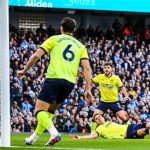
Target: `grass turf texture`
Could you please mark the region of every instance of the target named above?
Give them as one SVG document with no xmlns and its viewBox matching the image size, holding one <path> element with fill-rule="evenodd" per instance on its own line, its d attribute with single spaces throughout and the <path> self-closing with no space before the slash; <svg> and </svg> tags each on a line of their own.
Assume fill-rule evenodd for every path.
<svg viewBox="0 0 150 150">
<path fill-rule="evenodd" d="M 58 143 L 55 145 L 51 147 L 45 147 L 44 144 L 48 141 L 49 137 L 48 134 L 43 134 L 35 144 L 31 146 L 28 146 L 24 145 L 24 139 L 30 135 L 24 134 L 12 134 L 11 137 L 11 143 L 12 147 L 10 148 L 0 148 L 1 149 L 6 150 L 4 149 L 17 150 L 41 150 L 45 149 L 60 150 L 145 150 L 150 148 L 150 135 L 146 136 L 145 139 L 132 139 L 134 140 L 128 139 L 104 139 L 100 138 L 89 140 L 91 139 L 81 140 L 74 140 L 70 139 L 69 134 L 63 134 L 62 136 L 62 140 Z"/>
</svg>

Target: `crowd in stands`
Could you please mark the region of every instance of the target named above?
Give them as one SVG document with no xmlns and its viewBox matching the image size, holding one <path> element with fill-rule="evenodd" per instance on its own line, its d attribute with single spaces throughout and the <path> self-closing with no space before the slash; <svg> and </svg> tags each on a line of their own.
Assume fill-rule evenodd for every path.
<svg viewBox="0 0 150 150">
<path fill-rule="evenodd" d="M 98 26 L 95 30 L 91 24 L 86 31 L 81 24 L 74 35 L 86 46 L 89 56 L 91 66 L 93 73 L 93 77 L 103 72 L 103 66 L 105 61 L 109 61 L 113 63 L 113 72 L 120 77 L 130 96 L 131 100 L 126 102 L 124 100 L 123 94 L 120 92 L 118 97 L 122 107 L 126 111 L 130 121 L 132 123 L 150 122 L 150 43 L 147 42 L 150 37 L 146 36 L 147 30 L 145 33 L 145 40 L 141 40 L 139 33 L 129 29 L 127 25 L 123 28 L 119 22 L 116 19 L 112 26 L 108 28 L 105 32 Z M 16 76 L 16 71 L 22 69 L 23 67 L 28 61 L 30 57 L 42 43 L 44 41 L 49 37 L 56 34 L 56 30 L 51 26 L 46 30 L 42 27 L 42 23 L 35 33 L 30 31 L 26 33 L 18 31 L 14 26 L 10 25 L 10 89 L 11 99 L 10 97 L 11 105 L 11 128 L 12 132 L 34 132 L 36 125 L 36 120 L 34 116 L 34 107 L 37 96 L 40 90 L 46 74 L 46 68 L 49 63 L 49 56 L 46 54 L 38 61 L 36 65 L 27 72 L 26 76 L 19 80 Z M 93 103 L 88 103 L 84 99 L 85 82 L 83 78 L 82 69 L 80 66 L 78 76 L 78 81 L 70 95 L 55 113 L 54 120 L 55 127 L 61 132 L 83 132 L 81 133 L 90 132 L 90 122 L 91 122 L 93 113 L 100 101 L 99 86 L 93 83 L 92 84 L 92 92 L 94 96 Z M 109 109 L 105 116 L 106 120 L 111 120 L 118 123 L 122 123 Z"/>
</svg>

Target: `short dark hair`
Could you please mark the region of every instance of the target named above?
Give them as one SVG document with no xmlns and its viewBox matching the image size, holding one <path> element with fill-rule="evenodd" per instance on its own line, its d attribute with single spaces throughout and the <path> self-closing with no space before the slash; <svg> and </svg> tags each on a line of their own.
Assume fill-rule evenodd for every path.
<svg viewBox="0 0 150 150">
<path fill-rule="evenodd" d="M 73 19 L 69 17 L 64 17 L 66 18 L 63 18 L 61 22 L 61 26 L 63 27 L 63 31 L 66 32 L 73 32 L 76 26 L 76 21 Z"/>
<path fill-rule="evenodd" d="M 105 61 L 104 66 L 110 66 L 112 68 L 113 67 L 112 63 L 108 62 L 106 62 Z"/>
<path fill-rule="evenodd" d="M 98 114 L 99 115 L 101 114 L 97 113 L 95 115 L 94 113 L 93 120 L 91 121 L 95 122 L 95 118 Z"/>
</svg>

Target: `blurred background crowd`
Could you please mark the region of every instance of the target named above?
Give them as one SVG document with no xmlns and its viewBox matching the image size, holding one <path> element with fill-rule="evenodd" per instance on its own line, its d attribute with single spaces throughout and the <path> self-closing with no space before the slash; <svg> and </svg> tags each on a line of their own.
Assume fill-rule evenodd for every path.
<svg viewBox="0 0 150 150">
<path fill-rule="evenodd" d="M 101 30 L 100 25 L 95 29 L 90 25 L 88 29 L 84 29 L 81 24 L 75 33 L 75 37 L 79 40 L 86 46 L 88 53 L 91 66 L 93 73 L 93 77 L 103 72 L 103 63 L 109 61 L 113 63 L 113 72 L 120 77 L 130 96 L 131 100 L 126 102 L 124 100 L 123 94 L 119 92 L 118 98 L 121 105 L 126 112 L 132 124 L 144 122 L 150 122 L 150 25 L 142 36 L 135 30 L 126 25 L 123 27 L 116 19 L 110 28 L 109 26 L 106 31 Z M 33 132 L 36 126 L 36 120 L 34 116 L 34 107 L 37 96 L 40 90 L 45 77 L 47 67 L 49 63 L 49 55 L 45 54 L 37 63 L 35 66 L 30 69 L 24 78 L 20 79 L 16 78 L 16 71 L 24 68 L 23 67 L 28 61 L 30 57 L 43 42 L 52 35 L 59 34 L 59 31 L 56 30 L 50 25 L 47 30 L 43 28 L 41 23 L 40 26 L 35 33 L 28 31 L 29 32 L 18 31 L 14 25 L 10 25 L 10 70 L 11 112 L 11 128 L 12 132 Z M 91 122 L 93 113 L 100 101 L 99 86 L 93 83 L 92 84 L 92 91 L 94 98 L 93 103 L 87 103 L 84 99 L 85 81 L 84 81 L 81 66 L 79 69 L 77 81 L 78 81 L 70 95 L 55 113 L 54 120 L 55 127 L 61 132 L 81 132 L 83 133 L 90 132 L 90 122 Z M 118 123 L 122 123 L 109 109 L 105 116 L 106 120 L 111 120 Z"/>
</svg>

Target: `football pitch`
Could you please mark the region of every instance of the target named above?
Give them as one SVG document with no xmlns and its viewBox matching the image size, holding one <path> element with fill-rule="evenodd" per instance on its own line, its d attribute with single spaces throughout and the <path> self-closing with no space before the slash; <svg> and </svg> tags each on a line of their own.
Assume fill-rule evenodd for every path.
<svg viewBox="0 0 150 150">
<path fill-rule="evenodd" d="M 35 144 L 31 146 L 28 146 L 24 145 L 24 139 L 30 135 L 26 134 L 12 134 L 11 137 L 11 143 L 12 147 L 10 148 L 0 148 L 1 149 L 6 150 L 4 149 L 19 150 L 41 150 L 45 149 L 60 150 L 145 150 L 150 148 L 150 135 L 145 137 L 145 139 L 133 139 L 135 140 L 127 139 L 104 139 L 100 138 L 94 139 L 78 140 L 74 140 L 70 139 L 69 134 L 62 134 L 62 140 L 58 143 L 55 145 L 51 147 L 45 147 L 44 144 L 48 141 L 49 137 L 48 134 L 43 134 Z"/>
</svg>

